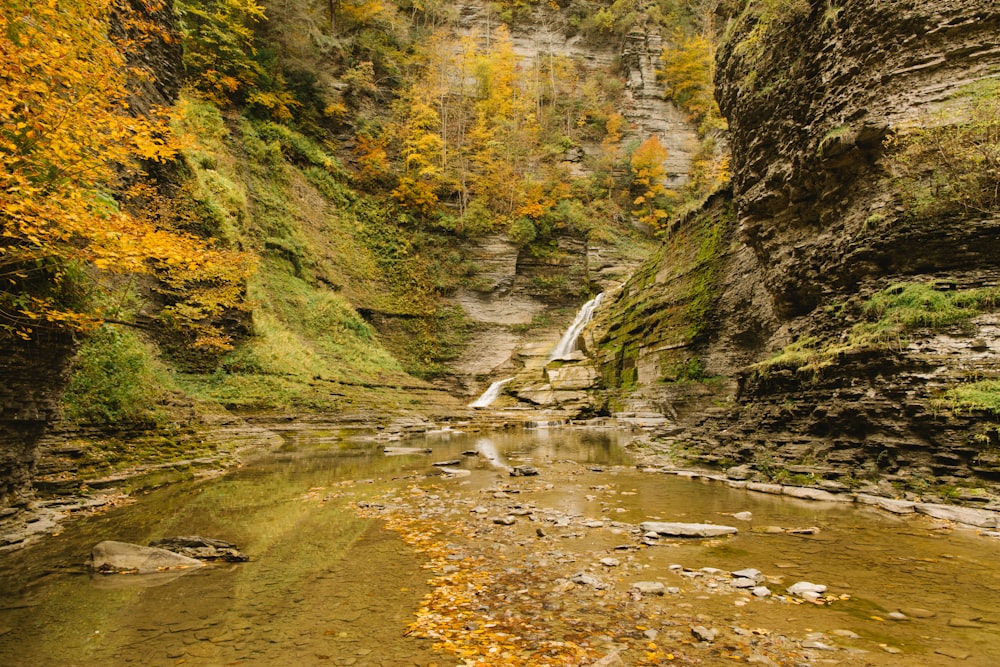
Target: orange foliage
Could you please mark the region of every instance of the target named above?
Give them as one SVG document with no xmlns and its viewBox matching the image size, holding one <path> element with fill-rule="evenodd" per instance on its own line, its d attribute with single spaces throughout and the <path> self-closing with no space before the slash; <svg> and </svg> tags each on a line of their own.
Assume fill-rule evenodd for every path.
<svg viewBox="0 0 1000 667">
<path fill-rule="evenodd" d="M 630 161 L 633 176 L 632 181 L 632 188 L 637 195 L 633 201 L 634 213 L 643 222 L 657 231 L 663 231 L 668 215 L 665 205 L 670 194 L 665 185 L 664 180 L 666 173 L 664 162 L 669 154 L 656 135 L 652 135 L 635 150 Z"/>
<path fill-rule="evenodd" d="M 156 227 L 153 220 L 135 217 L 123 211 L 112 195 L 123 177 L 137 174 L 136 160 L 166 161 L 178 151 L 161 114 L 142 119 L 129 112 L 129 81 L 144 74 L 128 68 L 123 51 L 127 45 L 116 42 L 109 34 L 109 19 L 113 11 L 128 20 L 130 9 L 114 0 L 9 0 L 0 9 L 0 121 L 0 329 L 28 339 L 35 328 L 46 325 L 84 327 L 100 318 L 99 314 L 68 305 L 66 295 L 72 275 L 82 281 L 87 272 L 79 268 L 89 265 L 110 273 L 159 273 L 169 280 L 184 280 L 182 272 L 208 271 L 198 281 L 213 280 L 215 262 L 231 264 L 222 253 L 210 250 L 203 240 Z"/>
</svg>

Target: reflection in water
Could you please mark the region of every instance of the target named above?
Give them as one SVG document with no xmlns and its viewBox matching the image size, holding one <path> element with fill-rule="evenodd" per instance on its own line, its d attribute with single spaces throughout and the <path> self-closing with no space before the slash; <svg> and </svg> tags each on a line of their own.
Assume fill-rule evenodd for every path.
<svg viewBox="0 0 1000 667">
<path fill-rule="evenodd" d="M 773 623 L 799 635 L 845 627 L 868 638 L 906 647 L 904 656 L 881 656 L 894 665 L 941 664 L 929 659 L 938 641 L 963 647 L 973 654 L 963 665 L 981 667 L 1000 664 L 996 596 L 1000 591 L 1000 543 L 923 518 L 897 517 L 850 505 L 813 503 L 737 490 L 715 483 L 640 472 L 631 467 L 614 431 L 549 430 L 416 440 L 413 445 L 433 448 L 433 455 L 384 457 L 372 443 L 332 446 L 328 437 L 314 447 L 305 433 L 281 453 L 263 457 L 217 480 L 175 485 L 137 498 L 136 504 L 68 524 L 64 532 L 18 552 L 0 555 L 0 665 L 219 664 L 341 664 L 455 664 L 402 632 L 427 589 L 419 561 L 395 535 L 355 515 L 351 503 L 431 471 L 431 462 L 453 457 L 473 473 L 461 482 L 444 482 L 452 492 L 474 494 L 497 483 L 497 469 L 478 469 L 475 458 L 460 455 L 473 448 L 496 468 L 528 461 L 542 470 L 540 489 L 529 500 L 562 513 L 635 525 L 645 520 L 732 523 L 734 513 L 753 512 L 752 528 L 741 523 L 736 537 L 709 541 L 672 541 L 638 552 L 643 579 L 671 581 L 670 564 L 734 570 L 752 566 L 783 583 L 771 585 L 775 592 L 798 580 L 815 581 L 853 598 L 828 608 L 765 602 L 755 606 L 756 624 Z M 200 534 L 235 542 L 254 559 L 249 563 L 212 565 L 155 588 L 94 586 L 82 566 L 92 545 L 106 538 L 140 543 L 177 534 Z M 624 538 L 599 528 L 556 543 L 559 549 L 584 551 L 616 547 Z M 928 609 L 935 616 L 898 624 L 877 620 L 900 608 Z M 766 532 L 768 526 L 791 528 L 818 526 L 821 532 L 811 536 Z M 692 600 L 708 614 L 728 614 L 710 606 L 714 601 Z M 954 619 L 971 622 L 967 628 L 948 625 Z"/>
<path fill-rule="evenodd" d="M 475 449 L 481 457 L 488 461 L 492 465 L 499 468 L 507 468 L 506 464 L 502 461 L 499 451 L 493 441 L 488 438 L 479 438 L 475 444 Z"/>
</svg>

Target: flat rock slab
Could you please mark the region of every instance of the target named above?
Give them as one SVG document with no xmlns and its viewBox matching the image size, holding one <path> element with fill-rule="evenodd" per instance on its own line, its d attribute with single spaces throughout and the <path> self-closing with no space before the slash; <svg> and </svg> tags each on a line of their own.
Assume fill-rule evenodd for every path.
<svg viewBox="0 0 1000 667">
<path fill-rule="evenodd" d="M 660 535 L 676 537 L 714 537 L 737 533 L 739 529 L 730 526 L 696 523 L 656 522 L 642 522 L 639 528 L 644 532 L 654 532 Z"/>
<path fill-rule="evenodd" d="M 433 451 L 429 448 L 405 447 L 385 447 L 383 451 L 386 456 L 410 455 L 417 454 L 429 454 Z"/>
<path fill-rule="evenodd" d="M 92 548 L 90 565 L 94 570 L 104 573 L 128 573 L 145 574 L 171 570 L 203 567 L 204 563 L 196 559 L 159 548 L 114 541 L 102 541 Z"/>
<path fill-rule="evenodd" d="M 247 555 L 239 551 L 235 544 L 222 540 L 194 535 L 190 536 L 178 536 L 164 538 L 150 542 L 150 547 L 161 548 L 179 554 L 200 560 L 222 561 L 229 562 L 245 562 L 250 559 Z"/>
</svg>

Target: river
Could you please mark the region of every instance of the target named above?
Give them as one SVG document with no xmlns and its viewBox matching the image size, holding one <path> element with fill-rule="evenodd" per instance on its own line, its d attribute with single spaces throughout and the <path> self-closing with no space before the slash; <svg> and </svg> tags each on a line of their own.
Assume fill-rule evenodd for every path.
<svg viewBox="0 0 1000 667">
<path fill-rule="evenodd" d="M 999 541 L 925 517 L 901 517 L 854 505 L 802 501 L 733 489 L 717 483 L 637 470 L 615 430 L 540 429 L 486 434 L 443 434 L 404 442 L 432 453 L 384 456 L 378 443 L 327 432 L 295 432 L 279 450 L 263 454 L 219 478 L 176 484 L 140 495 L 130 504 L 67 523 L 61 533 L 0 557 L 0 665 L 432 665 L 665 664 L 793 664 L 886 665 L 1000 665 Z M 92 576 L 84 565 L 91 546 L 105 538 L 145 544 L 159 537 L 196 534 L 234 541 L 253 559 L 247 563 L 215 564 L 183 574 Z M 675 521 L 732 525 L 739 534 L 711 539 L 646 539 L 636 527 L 643 521 Z M 733 585 L 732 571 L 755 567 L 772 595 L 761 598 Z M 824 584 L 828 590 L 814 603 L 784 594 L 798 580 Z M 635 583 L 662 585 L 663 595 L 635 591 Z M 531 476 L 510 476 L 512 466 L 526 466 Z"/>
</svg>

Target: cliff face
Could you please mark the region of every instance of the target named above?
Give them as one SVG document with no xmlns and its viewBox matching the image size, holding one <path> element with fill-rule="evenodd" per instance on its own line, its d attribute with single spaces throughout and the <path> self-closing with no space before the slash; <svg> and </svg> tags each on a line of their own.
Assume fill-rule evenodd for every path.
<svg viewBox="0 0 1000 667">
<path fill-rule="evenodd" d="M 946 391 L 1000 376 L 1000 344 L 994 300 L 956 322 L 931 325 L 932 316 L 893 333 L 893 341 L 866 339 L 865 332 L 882 324 L 870 303 L 873 296 L 900 295 L 909 284 L 928 288 L 931 298 L 990 293 L 1000 282 L 1000 222 L 995 199 L 984 206 L 948 196 L 936 177 L 950 166 L 914 149 L 913 135 L 932 127 L 939 137 L 959 135 L 973 125 L 984 104 L 995 107 L 1000 66 L 1000 10 L 986 2 L 956 0 L 939 2 L 786 2 L 733 15 L 718 58 L 717 97 L 729 123 L 734 177 L 728 224 L 719 201 L 687 220 L 657 259 L 628 284 L 592 335 L 614 409 L 654 409 L 675 419 L 661 439 L 692 458 L 725 466 L 749 462 L 761 475 L 876 476 L 916 489 L 943 484 L 985 484 L 998 479 L 996 414 L 971 405 L 958 411 Z M 703 240 L 712 228 L 725 229 L 725 243 L 706 254 Z M 986 136 L 974 150 L 996 151 L 996 138 Z M 970 180 L 990 168 L 989 159 L 966 172 Z"/>
</svg>

